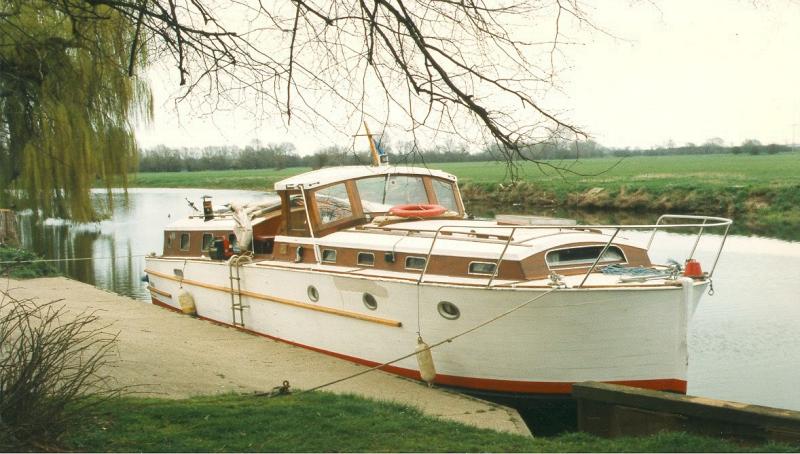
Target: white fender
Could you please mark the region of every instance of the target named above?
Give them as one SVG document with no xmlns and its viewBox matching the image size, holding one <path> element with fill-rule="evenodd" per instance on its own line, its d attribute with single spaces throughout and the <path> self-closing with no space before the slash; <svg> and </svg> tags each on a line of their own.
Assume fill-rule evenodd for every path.
<svg viewBox="0 0 800 454">
<path fill-rule="evenodd" d="M 178 295 L 178 300 L 181 310 L 184 314 L 191 315 L 196 315 L 197 313 L 196 307 L 193 296 L 187 291 L 183 289 L 181 289 Z"/>
<path fill-rule="evenodd" d="M 418 336 L 416 350 L 416 356 L 419 368 L 421 379 L 431 386 L 436 376 L 436 371 L 430 348 L 427 344 L 423 342 L 422 338 Z"/>
</svg>

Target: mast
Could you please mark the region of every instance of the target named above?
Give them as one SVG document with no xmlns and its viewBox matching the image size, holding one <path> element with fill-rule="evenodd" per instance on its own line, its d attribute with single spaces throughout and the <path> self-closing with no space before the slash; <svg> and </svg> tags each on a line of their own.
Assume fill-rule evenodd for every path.
<svg viewBox="0 0 800 454">
<path fill-rule="evenodd" d="M 369 142 L 370 150 L 372 155 L 373 161 L 373 166 L 388 165 L 388 156 L 382 148 L 377 145 L 370 131 L 366 121 L 364 121 L 364 125 Z"/>
</svg>

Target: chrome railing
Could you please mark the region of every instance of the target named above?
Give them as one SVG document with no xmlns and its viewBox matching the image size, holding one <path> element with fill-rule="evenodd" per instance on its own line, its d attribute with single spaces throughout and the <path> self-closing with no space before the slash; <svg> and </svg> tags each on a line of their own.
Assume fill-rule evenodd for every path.
<svg viewBox="0 0 800 454">
<path fill-rule="evenodd" d="M 538 225 L 510 226 L 500 225 L 482 226 L 444 225 L 437 228 L 434 232 L 433 238 L 426 256 L 425 264 L 416 284 L 423 283 L 429 267 L 436 243 L 441 238 L 443 233 L 470 234 L 475 233 L 479 230 L 511 230 L 495 263 L 494 270 L 486 285 L 487 288 L 491 287 L 498 275 L 501 265 L 510 246 L 523 243 L 514 243 L 514 234 L 521 230 L 529 230 L 556 229 L 560 231 L 613 230 L 600 253 L 586 272 L 577 288 L 581 288 L 598 264 L 621 230 L 652 230 L 646 249 L 649 252 L 657 232 L 661 230 L 690 229 L 698 229 L 697 236 L 689 254 L 689 259 L 693 258 L 698 246 L 701 237 L 707 229 L 724 227 L 724 233 L 715 254 L 713 265 L 708 273 L 708 278 L 712 277 L 728 235 L 732 220 L 719 217 L 688 215 L 668 215 L 660 216 L 656 224 L 642 225 L 580 225 L 568 226 Z M 667 220 L 679 220 L 683 222 L 676 224 L 667 224 Z M 466 226 L 470 231 L 464 231 Z M 449 231 L 447 229 L 458 229 Z"/>
</svg>

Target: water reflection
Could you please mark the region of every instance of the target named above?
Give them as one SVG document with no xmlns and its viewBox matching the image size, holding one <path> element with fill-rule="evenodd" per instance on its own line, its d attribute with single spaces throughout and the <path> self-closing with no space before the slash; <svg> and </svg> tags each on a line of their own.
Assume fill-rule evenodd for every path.
<svg viewBox="0 0 800 454">
<path fill-rule="evenodd" d="M 69 221 L 49 219 L 39 223 L 29 214 L 22 214 L 19 218 L 22 247 L 32 250 L 49 259 L 59 259 L 52 263 L 60 272 L 69 277 L 117 293 L 148 301 L 150 297 L 141 278 L 144 274 L 144 255 L 162 250 L 163 230 L 167 224 L 190 215 L 193 211 L 185 199 L 193 200 L 196 206 L 201 206 L 200 200 L 203 195 L 211 196 L 216 206 L 232 201 L 251 201 L 275 196 L 265 193 L 249 191 L 182 189 L 131 189 L 127 197 L 120 190 L 113 194 L 113 207 L 110 219 L 94 223 L 74 223 Z M 98 191 L 95 195 L 98 200 L 106 195 Z"/>
</svg>

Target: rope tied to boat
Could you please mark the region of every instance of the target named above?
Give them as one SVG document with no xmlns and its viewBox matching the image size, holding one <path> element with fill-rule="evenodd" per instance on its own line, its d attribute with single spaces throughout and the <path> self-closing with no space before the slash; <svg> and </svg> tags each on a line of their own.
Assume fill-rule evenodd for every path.
<svg viewBox="0 0 800 454">
<path fill-rule="evenodd" d="M 281 395 L 293 394 L 290 388 L 290 384 L 288 380 L 284 380 L 281 385 L 273 387 L 271 391 L 269 392 L 255 393 L 255 396 L 261 397 L 265 396 L 269 398 Z"/>
<path fill-rule="evenodd" d="M 622 275 L 645 276 L 652 276 L 664 274 L 664 270 L 660 270 L 653 268 L 640 266 L 634 267 L 630 267 L 620 264 L 611 264 L 604 267 L 600 270 L 603 274 L 612 275 Z"/>
<path fill-rule="evenodd" d="M 621 264 L 610 264 L 600 269 L 600 272 L 606 275 L 612 275 L 620 276 L 619 282 L 640 282 L 657 279 L 677 279 L 681 273 L 682 269 L 679 263 L 673 260 L 669 260 L 670 265 L 665 268 L 648 267 L 640 266 L 632 267 Z"/>
<path fill-rule="evenodd" d="M 315 391 L 349 380 L 393 364 L 416 355 L 421 351 L 429 351 L 442 345 L 473 332 L 533 303 L 560 289 L 559 287 L 555 287 L 489 319 L 475 326 L 453 336 L 447 338 L 423 348 L 381 364 L 369 368 L 351 375 L 341 378 L 307 389 L 296 392 L 294 395 Z M 264 393 L 259 396 L 274 397 L 274 396 Z"/>
</svg>

